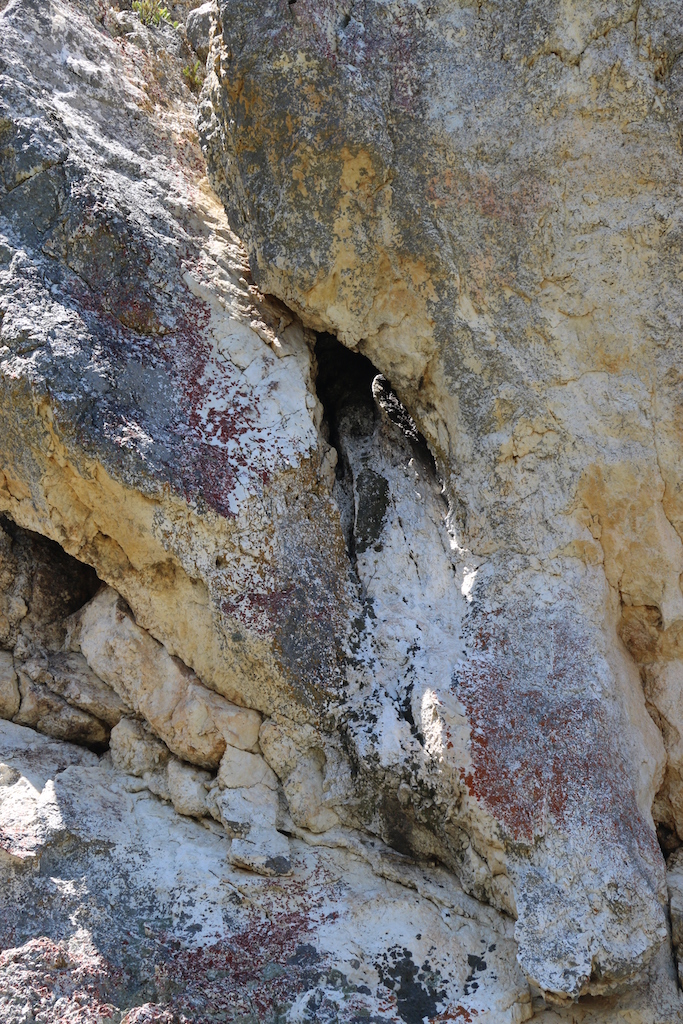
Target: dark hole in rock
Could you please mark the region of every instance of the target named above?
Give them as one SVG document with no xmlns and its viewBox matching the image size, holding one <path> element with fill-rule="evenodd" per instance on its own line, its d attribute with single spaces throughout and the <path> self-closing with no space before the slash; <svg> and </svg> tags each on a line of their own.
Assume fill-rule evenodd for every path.
<svg viewBox="0 0 683 1024">
<path fill-rule="evenodd" d="M 369 444 L 383 415 L 396 426 L 415 458 L 432 477 L 436 478 L 436 464 L 425 439 L 387 380 L 365 355 L 349 350 L 330 334 L 320 334 L 315 347 L 317 366 L 316 390 L 325 411 L 321 430 L 338 454 L 335 495 L 338 503 L 348 551 L 352 559 L 378 542 L 389 497 L 387 480 L 373 468 Z M 353 467 L 348 455 L 349 448 L 354 447 L 357 454 L 364 441 L 368 441 L 368 450 L 364 458 Z"/>
<path fill-rule="evenodd" d="M 681 846 L 681 842 L 674 828 L 663 822 L 655 822 L 658 841 L 665 860 Z"/>
<path fill-rule="evenodd" d="M 4 674 L 0 696 L 0 716 L 58 739 L 68 740 L 100 753 L 108 748 L 110 726 L 87 710 L 88 700 L 81 692 L 90 671 L 82 655 L 66 650 L 67 619 L 92 599 L 102 585 L 94 569 L 68 554 L 54 541 L 22 528 L 5 515 L 0 515 L 0 652 L 7 652 L 12 656 L 3 655 Z"/>
<path fill-rule="evenodd" d="M 22 632 L 40 639 L 49 649 L 59 649 L 63 641 L 64 620 L 80 608 L 94 596 L 102 584 L 93 568 L 70 555 L 57 543 L 41 535 L 18 527 L 8 516 L 0 515 L 0 546 L 0 592 L 12 589 L 21 591 L 28 608 L 27 621 L 23 621 Z M 0 646 L 6 646 L 0 636 Z"/>
</svg>

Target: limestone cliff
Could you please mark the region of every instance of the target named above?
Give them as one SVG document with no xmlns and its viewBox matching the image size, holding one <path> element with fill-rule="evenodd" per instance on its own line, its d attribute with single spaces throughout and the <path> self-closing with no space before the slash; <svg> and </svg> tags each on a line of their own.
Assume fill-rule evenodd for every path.
<svg viewBox="0 0 683 1024">
<path fill-rule="evenodd" d="M 98 0 L 0 1 L 0 744 L 0 1020 L 23 1021 L 437 1021 L 670 1024 L 683 1019 L 675 956 L 682 954 L 683 720 L 680 405 L 679 78 L 683 20 L 675 0 L 482 3 L 324 0 L 106 5 Z"/>
</svg>

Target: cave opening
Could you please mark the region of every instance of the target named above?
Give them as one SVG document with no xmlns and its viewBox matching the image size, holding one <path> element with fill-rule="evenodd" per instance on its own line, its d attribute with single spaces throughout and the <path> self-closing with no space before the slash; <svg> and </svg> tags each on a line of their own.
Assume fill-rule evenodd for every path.
<svg viewBox="0 0 683 1024">
<path fill-rule="evenodd" d="M 334 492 L 340 511 L 342 527 L 349 555 L 354 563 L 357 555 L 374 541 L 373 524 L 381 519 L 381 510 L 387 502 L 386 483 L 372 471 L 372 459 L 368 458 L 366 468 L 358 474 L 358 463 L 354 472 L 349 455 L 350 448 L 358 449 L 369 442 L 383 416 L 387 417 L 398 430 L 415 458 L 433 479 L 438 480 L 436 463 L 426 440 L 387 379 L 365 355 L 347 348 L 330 333 L 319 334 L 315 347 L 316 369 L 316 390 L 324 411 L 321 429 L 324 437 L 337 452 L 336 478 Z"/>
<path fill-rule="evenodd" d="M 69 619 L 95 596 L 102 584 L 94 568 L 70 555 L 55 541 L 19 526 L 5 513 L 0 518 L 0 717 L 58 739 L 67 740 L 101 753 L 108 749 L 111 723 L 102 720 L 94 713 L 89 670 L 81 655 L 68 648 Z"/>
</svg>

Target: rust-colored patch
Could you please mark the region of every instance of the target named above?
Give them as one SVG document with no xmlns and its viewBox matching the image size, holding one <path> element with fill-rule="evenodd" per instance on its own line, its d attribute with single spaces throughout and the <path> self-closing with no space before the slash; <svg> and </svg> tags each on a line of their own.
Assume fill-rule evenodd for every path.
<svg viewBox="0 0 683 1024">
<path fill-rule="evenodd" d="M 430 1024 L 440 1024 L 443 1022 L 453 1021 L 462 1024 L 472 1024 L 474 1018 L 479 1015 L 477 1010 L 473 1008 L 468 1010 L 461 1005 L 447 1008 L 444 1012 L 430 1021 Z"/>
<path fill-rule="evenodd" d="M 461 210 L 469 209 L 488 219 L 505 222 L 520 228 L 533 215 L 537 213 L 541 202 L 541 189 L 539 184 L 532 180 L 525 180 L 511 186 L 498 182 L 482 172 L 472 176 L 463 171 L 461 175 L 448 168 L 428 182 L 426 190 L 427 199 L 437 208 L 452 207 Z"/>
<path fill-rule="evenodd" d="M 471 725 L 472 772 L 460 774 L 471 795 L 482 802 L 504 827 L 511 839 L 530 845 L 552 823 L 563 830 L 573 827 L 588 828 L 596 839 L 610 837 L 651 856 L 657 852 L 656 837 L 640 815 L 618 743 L 616 721 L 609 717 L 609 703 L 601 698 L 599 683 L 601 666 L 592 641 L 566 614 L 544 620 L 531 608 L 516 608 L 513 621 L 500 611 L 478 613 L 472 622 L 469 660 L 456 679 L 457 695 L 465 706 Z"/>
</svg>

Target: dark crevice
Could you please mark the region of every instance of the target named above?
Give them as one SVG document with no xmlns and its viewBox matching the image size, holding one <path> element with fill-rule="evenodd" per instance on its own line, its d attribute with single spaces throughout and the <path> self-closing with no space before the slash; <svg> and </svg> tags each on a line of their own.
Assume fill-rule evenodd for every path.
<svg viewBox="0 0 683 1024">
<path fill-rule="evenodd" d="M 63 697 L 61 685 L 73 670 L 68 663 L 75 656 L 66 649 L 67 620 L 93 598 L 102 585 L 94 569 L 70 555 L 55 541 L 21 527 L 6 515 L 0 513 L 0 603 L 4 603 L 6 614 L 0 617 L 0 651 L 11 653 L 21 700 L 19 711 L 6 711 L 16 723 L 57 739 L 67 740 L 100 754 L 108 749 L 109 726 L 88 711 L 88 703 Z M 87 725 L 82 717 L 68 725 L 62 720 L 68 705 L 91 716 Z"/>
<path fill-rule="evenodd" d="M 330 443 L 338 450 L 340 443 L 338 426 L 343 413 L 354 411 L 358 419 L 358 429 L 365 433 L 374 426 L 376 411 L 371 385 L 379 372 L 368 358 L 345 347 L 333 335 L 325 333 L 318 336 L 315 348 L 317 367 L 316 387 L 318 396 L 324 408 L 323 429 Z"/>
<path fill-rule="evenodd" d="M 374 470 L 370 459 L 360 468 L 356 465 L 355 474 L 348 457 L 344 437 L 358 443 L 370 439 L 384 416 L 399 429 L 413 456 L 430 478 L 438 479 L 436 465 L 428 445 L 412 418 L 393 390 L 390 383 L 364 355 L 351 351 L 330 334 L 320 334 L 315 349 L 317 367 L 316 390 L 324 410 L 321 430 L 326 439 L 338 452 L 335 490 L 348 552 L 354 564 L 357 555 L 379 541 L 383 513 L 388 501 L 387 481 Z"/>
<path fill-rule="evenodd" d="M 0 530 L 10 538 L 14 545 L 20 545 L 31 556 L 33 575 L 33 590 L 40 588 L 41 595 L 47 595 L 41 616 L 41 622 L 58 622 L 72 614 L 94 597 L 102 584 L 94 568 L 70 555 L 56 542 L 42 535 L 20 527 L 6 515 L 0 513 Z"/>
</svg>

